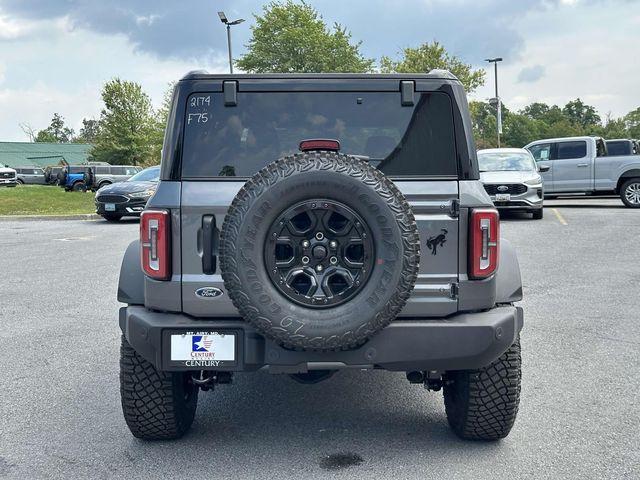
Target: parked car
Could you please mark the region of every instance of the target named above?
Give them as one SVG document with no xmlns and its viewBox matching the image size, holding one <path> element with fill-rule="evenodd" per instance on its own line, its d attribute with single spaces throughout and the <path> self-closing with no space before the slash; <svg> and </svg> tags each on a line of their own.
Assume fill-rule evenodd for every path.
<svg viewBox="0 0 640 480">
<path fill-rule="evenodd" d="M 16 187 L 17 183 L 17 175 L 16 170 L 7 166 L 0 166 L 0 186 Z"/>
<path fill-rule="evenodd" d="M 625 205 L 631 208 L 640 208 L 640 155 L 630 155 L 608 156 L 606 143 L 602 138 L 593 136 L 549 139 L 536 141 L 524 146 L 532 153 L 538 165 L 551 167 L 547 171 L 542 173 L 545 187 L 545 195 L 574 194 L 599 195 L 618 194 Z"/>
<path fill-rule="evenodd" d="M 494 204 L 498 208 L 532 213 L 533 219 L 543 219 L 543 183 L 542 178 L 538 172 L 542 170 L 549 170 L 546 166 L 539 168 L 530 152 L 526 149 L 512 148 L 497 148 L 478 151 L 478 161 L 480 172 L 480 179 L 483 183 L 485 189 L 490 196 Z"/>
<path fill-rule="evenodd" d="M 27 184 L 42 185 L 46 185 L 44 169 L 40 167 L 34 166 L 25 166 L 23 167 L 16 167 L 17 177 L 17 183 L 21 185 Z"/>
<path fill-rule="evenodd" d="M 71 165 L 62 167 L 57 176 L 58 179 L 57 184 L 66 191 L 87 191 L 87 186 L 85 181 L 87 173 L 90 176 L 90 167 L 86 165 Z"/>
<path fill-rule="evenodd" d="M 194 421 L 199 391 L 230 382 L 233 372 L 288 374 L 300 382 L 314 383 L 341 369 L 405 371 L 408 381 L 436 391 L 443 390 L 446 415 L 454 432 L 462 438 L 488 440 L 505 437 L 512 428 L 518 408 L 521 378 L 519 334 L 523 325 L 523 310 L 513 304 L 523 296 L 516 251 L 499 236 L 499 215 L 481 184 L 466 95 L 460 82 L 448 72 L 435 71 L 429 74 L 374 75 L 356 74 L 186 75 L 175 88 L 157 189 L 140 219 L 140 240 L 132 243 L 124 255 L 118 287 L 122 336 L 120 355 L 121 400 L 124 417 L 133 435 L 145 439 L 170 439 L 182 436 Z"/>
<path fill-rule="evenodd" d="M 60 173 L 64 167 L 59 165 L 57 166 L 48 166 L 44 168 L 44 177 L 46 185 L 57 185 L 60 177 Z"/>
<path fill-rule="evenodd" d="M 143 170 L 131 177 L 127 181 L 105 185 L 97 191 L 95 199 L 96 208 L 96 212 L 108 221 L 118 221 L 124 216 L 139 216 L 144 208 L 147 202 L 155 192 L 156 187 L 159 180 L 160 166 L 155 166 Z"/>
<path fill-rule="evenodd" d="M 636 155 L 640 154 L 636 140 L 626 139 L 612 139 L 605 141 L 607 148 L 607 156 L 621 156 Z"/>
<path fill-rule="evenodd" d="M 94 174 L 93 189 L 97 190 L 103 187 L 103 186 L 126 181 L 141 171 L 143 167 L 126 165 L 99 165 L 95 166 L 90 166 Z"/>
</svg>

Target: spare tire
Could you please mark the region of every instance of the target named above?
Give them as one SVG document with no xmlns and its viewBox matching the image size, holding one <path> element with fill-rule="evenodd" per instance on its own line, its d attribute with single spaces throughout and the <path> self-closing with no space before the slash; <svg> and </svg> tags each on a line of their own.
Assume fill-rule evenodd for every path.
<svg viewBox="0 0 640 480">
<path fill-rule="evenodd" d="M 334 152 L 318 151 L 287 156 L 263 168 L 246 183 L 233 200 L 222 226 L 220 248 L 221 271 L 226 290 L 241 316 L 265 336 L 288 348 L 322 351 L 354 348 L 362 344 L 390 323 L 399 313 L 409 297 L 417 278 L 420 252 L 419 237 L 414 216 L 408 202 L 394 184 L 379 171 L 362 160 Z"/>
<path fill-rule="evenodd" d="M 57 184 L 62 187 L 66 187 L 67 176 L 67 172 L 63 169 L 57 174 Z"/>
<path fill-rule="evenodd" d="M 84 171 L 83 177 L 83 181 L 87 189 L 93 189 L 94 185 L 95 176 L 94 175 L 93 168 L 89 167 Z"/>
</svg>

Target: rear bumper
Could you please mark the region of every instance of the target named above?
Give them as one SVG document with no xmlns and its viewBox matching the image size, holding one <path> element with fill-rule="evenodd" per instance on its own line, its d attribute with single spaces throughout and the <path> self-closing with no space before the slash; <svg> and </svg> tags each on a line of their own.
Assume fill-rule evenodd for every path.
<svg viewBox="0 0 640 480">
<path fill-rule="evenodd" d="M 310 370 L 355 368 L 366 369 L 380 368 L 395 371 L 432 370 L 441 371 L 479 368 L 492 362 L 512 345 L 523 326 L 523 311 L 521 307 L 503 306 L 484 312 L 459 314 L 443 319 L 396 320 L 359 348 L 347 351 L 329 352 L 294 351 L 283 348 L 256 332 L 249 324 L 238 318 L 208 320 L 204 319 L 194 319 L 186 315 L 154 312 L 140 306 L 129 306 L 120 308 L 120 327 L 126 338 L 135 350 L 160 370 L 194 370 L 185 366 L 177 366 L 170 361 L 168 333 L 214 331 L 225 333 L 233 333 L 237 336 L 235 365 L 223 367 L 197 367 L 203 369 L 238 371 L 254 371 L 265 367 L 272 373 L 298 373 Z"/>
</svg>

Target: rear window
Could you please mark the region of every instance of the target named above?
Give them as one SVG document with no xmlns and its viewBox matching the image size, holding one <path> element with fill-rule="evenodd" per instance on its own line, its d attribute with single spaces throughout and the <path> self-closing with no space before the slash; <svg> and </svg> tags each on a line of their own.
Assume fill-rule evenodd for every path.
<svg viewBox="0 0 640 480">
<path fill-rule="evenodd" d="M 606 143 L 607 147 L 608 155 L 613 156 L 619 156 L 630 155 L 632 154 L 631 147 L 631 142 L 621 141 L 608 141 Z"/>
<path fill-rule="evenodd" d="M 569 142 L 559 142 L 557 145 L 557 150 L 556 159 L 569 159 L 582 158 L 586 156 L 586 141 L 571 141 Z"/>
<path fill-rule="evenodd" d="M 360 157 L 390 176 L 457 176 L 457 171 L 452 106 L 448 95 L 438 92 L 417 94 L 415 104 L 411 106 L 402 106 L 399 92 L 358 93 L 354 92 L 291 92 L 247 93 L 239 92 L 237 106 L 226 107 L 221 93 L 195 94 L 189 97 L 185 121 L 185 131 L 182 164 L 182 176 L 188 178 L 227 176 L 248 177 L 280 157 L 298 152 L 300 141 L 307 139 L 335 139 L 341 143 L 341 152 Z"/>
</svg>

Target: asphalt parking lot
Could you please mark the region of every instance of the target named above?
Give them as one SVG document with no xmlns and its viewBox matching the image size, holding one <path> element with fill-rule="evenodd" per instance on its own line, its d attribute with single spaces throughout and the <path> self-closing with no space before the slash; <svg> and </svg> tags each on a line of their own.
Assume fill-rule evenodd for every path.
<svg viewBox="0 0 640 480">
<path fill-rule="evenodd" d="M 618 199 L 567 200 L 548 201 L 544 219 L 536 222 L 519 215 L 507 215 L 502 224 L 503 235 L 517 246 L 523 274 L 525 319 L 523 335 L 523 386 L 519 417 L 509 438 L 497 443 L 462 442 L 448 430 L 441 395 L 408 383 L 402 374 L 382 372 L 343 372 L 318 385 L 303 386 L 286 377 L 260 373 L 236 375 L 233 384 L 202 394 L 193 430 L 181 441 L 149 444 L 132 438 L 122 418 L 119 401 L 118 376 L 117 276 L 124 249 L 137 236 L 138 222 L 111 224 L 101 221 L 0 221 L 1 276 L 0 281 L 0 478 L 355 478 L 640 478 L 640 310 L 638 306 L 640 278 L 640 211 L 626 210 Z"/>
</svg>

